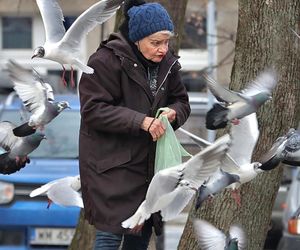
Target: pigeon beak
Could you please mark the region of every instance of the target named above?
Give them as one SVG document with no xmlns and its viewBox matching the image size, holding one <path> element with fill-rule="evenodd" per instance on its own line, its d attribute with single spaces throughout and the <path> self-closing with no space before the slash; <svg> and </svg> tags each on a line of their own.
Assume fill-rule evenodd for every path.
<svg viewBox="0 0 300 250">
<path fill-rule="evenodd" d="M 32 59 L 36 57 L 38 55 L 34 54 L 31 58 Z"/>
<path fill-rule="evenodd" d="M 43 139 L 47 140 L 47 137 L 45 136 L 43 136 Z"/>
</svg>

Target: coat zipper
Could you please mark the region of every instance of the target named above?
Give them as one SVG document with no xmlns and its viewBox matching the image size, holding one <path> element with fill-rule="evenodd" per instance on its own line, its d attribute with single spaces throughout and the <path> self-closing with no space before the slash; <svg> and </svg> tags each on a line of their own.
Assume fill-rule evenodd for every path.
<svg viewBox="0 0 300 250">
<path fill-rule="evenodd" d="M 167 74 L 166 73 L 165 77 L 162 82 L 157 89 L 155 95 L 156 96 L 158 92 L 159 91 L 166 80 L 168 75 L 169 75 L 171 69 L 178 60 L 179 59 L 176 59 L 169 68 Z"/>
</svg>

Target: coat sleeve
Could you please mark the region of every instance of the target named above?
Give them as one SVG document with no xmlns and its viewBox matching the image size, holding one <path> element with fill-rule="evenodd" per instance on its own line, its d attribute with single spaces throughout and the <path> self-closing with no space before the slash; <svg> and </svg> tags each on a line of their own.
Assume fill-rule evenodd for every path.
<svg viewBox="0 0 300 250">
<path fill-rule="evenodd" d="M 119 133 L 130 133 L 136 136 L 141 131 L 140 127 L 146 115 L 130 109 L 121 105 L 122 99 L 122 95 L 120 86 L 121 72 L 120 61 L 111 51 L 104 49 L 100 49 L 90 57 L 88 65 L 94 69 L 94 74 L 83 74 L 80 80 L 79 89 L 82 122 L 88 125 L 92 129 L 106 132 Z"/>
<path fill-rule="evenodd" d="M 185 87 L 181 80 L 181 78 L 180 74 L 178 70 L 173 71 L 175 72 L 171 72 L 170 76 L 170 83 L 168 93 L 168 107 L 175 110 L 176 112 L 176 119 L 172 124 L 173 128 L 176 129 L 183 125 L 189 117 L 191 110 L 190 108 L 188 95 Z"/>
</svg>

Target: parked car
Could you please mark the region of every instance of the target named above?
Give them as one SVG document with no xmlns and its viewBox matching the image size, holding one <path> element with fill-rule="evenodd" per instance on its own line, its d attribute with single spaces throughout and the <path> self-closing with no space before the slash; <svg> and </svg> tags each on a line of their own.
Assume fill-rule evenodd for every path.
<svg viewBox="0 0 300 250">
<path fill-rule="evenodd" d="M 283 234 L 278 246 L 277 250 L 300 250 L 300 220 L 299 216 L 300 212 L 300 170 L 299 168 L 294 168 L 293 173 L 292 183 L 291 184 L 287 195 L 285 208 L 283 212 L 282 222 L 283 226 Z"/>
<path fill-rule="evenodd" d="M 29 193 L 36 188 L 50 181 L 67 176 L 74 176 L 79 174 L 78 159 L 78 140 L 80 119 L 78 95 L 55 95 L 57 101 L 64 100 L 69 102 L 71 109 L 66 109 L 49 124 L 45 128 L 45 134 L 48 140 L 43 140 L 38 148 L 29 155 L 31 162 L 19 171 L 10 175 L 0 175 L 0 249 L 11 250 L 17 249 L 22 250 L 46 250 L 66 249 L 72 239 L 77 222 L 79 217 L 80 209 L 76 207 L 64 207 L 53 204 L 47 209 L 48 202 L 46 196 L 40 196 L 33 198 L 29 198 Z M 0 106 L 0 117 L 1 121 L 7 120 L 19 124 L 24 123 L 20 119 L 20 111 L 22 108 L 22 104 L 18 97 L 12 92 Z"/>
</svg>

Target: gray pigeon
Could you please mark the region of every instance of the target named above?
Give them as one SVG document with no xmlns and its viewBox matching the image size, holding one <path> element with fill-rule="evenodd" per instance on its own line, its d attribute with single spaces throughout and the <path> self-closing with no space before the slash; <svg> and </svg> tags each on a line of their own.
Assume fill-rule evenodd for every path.
<svg viewBox="0 0 300 250">
<path fill-rule="evenodd" d="M 122 227 L 133 229 L 140 226 L 154 213 L 160 211 L 163 220 L 166 221 L 174 218 L 182 211 L 194 195 L 200 185 L 220 167 L 221 162 L 224 157 L 230 142 L 230 136 L 227 134 L 217 140 L 211 145 L 188 160 L 180 165 L 161 170 L 155 174 L 148 188 L 145 199 L 138 208 L 136 212 L 129 218 L 122 222 Z"/>
<path fill-rule="evenodd" d="M 61 64 L 65 70 L 64 65 L 71 65 L 71 70 L 73 71 L 72 65 L 76 66 L 85 73 L 92 74 L 94 70 L 80 61 L 80 44 L 85 35 L 94 28 L 97 24 L 101 24 L 113 16 L 124 0 L 102 0 L 97 2 L 81 14 L 66 32 L 63 23 L 64 18 L 63 13 L 59 5 L 57 0 L 36 0 L 39 9 L 42 17 L 46 35 L 45 45 L 37 47 L 34 51 L 32 58 L 37 57 L 55 61 Z M 72 85 L 73 78 L 73 73 L 71 77 Z M 63 74 L 63 81 L 64 79 L 64 72 Z"/>
<path fill-rule="evenodd" d="M 209 129 L 214 129 L 223 128 L 227 125 L 229 120 L 235 124 L 238 123 L 238 119 L 239 119 L 257 111 L 258 108 L 268 100 L 271 99 L 272 90 L 274 89 L 277 83 L 277 75 L 275 70 L 268 69 L 259 74 L 257 78 L 249 84 L 246 88 L 239 92 L 236 92 L 228 89 L 219 84 L 207 75 L 204 75 L 208 87 L 217 100 L 222 103 L 215 103 L 212 109 L 207 112 L 206 117 L 206 127 Z"/>
<path fill-rule="evenodd" d="M 35 133 L 36 129 L 39 128 L 43 130 L 44 126 L 50 122 L 66 108 L 70 108 L 68 102 L 64 101 L 54 102 L 54 97 L 52 88 L 49 84 L 44 82 L 37 72 L 33 68 L 33 73 L 31 73 L 27 70 L 15 62 L 10 60 L 7 65 L 8 72 L 11 79 L 14 85 L 14 89 L 22 101 L 27 110 L 31 113 L 29 120 L 25 123 L 14 129 L 13 131 L 15 135 L 20 137 L 29 135 Z"/>
<path fill-rule="evenodd" d="M 230 226 L 228 236 L 223 232 L 208 222 L 204 220 L 194 220 L 193 225 L 194 223 L 194 229 L 200 246 L 202 250 L 242 250 L 246 249 L 246 236 L 241 226 L 235 225 Z"/>
<path fill-rule="evenodd" d="M 262 168 L 265 170 L 270 170 L 275 168 L 281 162 L 282 162 L 288 165 L 296 166 L 300 166 L 300 131 L 296 130 L 292 128 L 292 129 L 289 130 L 287 134 L 283 136 L 278 138 L 274 143 L 271 148 L 263 157 L 261 161 L 263 164 Z"/>
<path fill-rule="evenodd" d="M 0 155 L 0 172 L 4 174 L 10 174 L 17 171 L 22 167 L 24 167 L 26 162 L 28 162 L 28 155 L 40 145 L 41 140 L 46 138 L 43 133 L 37 132 L 31 135 L 24 137 L 17 137 L 13 134 L 13 130 L 16 126 L 12 123 L 8 121 L 0 122 L 0 145 L 6 152 Z"/>
</svg>

